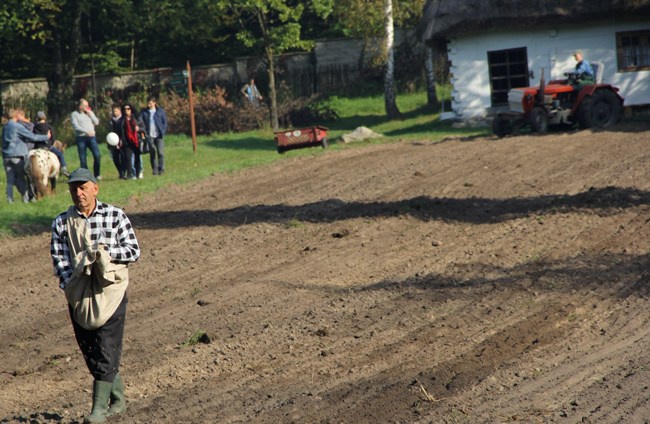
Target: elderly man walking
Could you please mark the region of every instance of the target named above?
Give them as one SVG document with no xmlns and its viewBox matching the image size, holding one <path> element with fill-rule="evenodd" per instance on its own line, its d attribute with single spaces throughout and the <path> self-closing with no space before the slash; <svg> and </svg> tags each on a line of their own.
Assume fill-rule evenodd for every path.
<svg viewBox="0 0 650 424">
<path fill-rule="evenodd" d="M 52 223 L 51 244 L 50 248 L 54 269 L 67 300 L 69 313 L 77 342 L 90 372 L 94 379 L 92 412 L 84 418 L 84 423 L 102 423 L 110 416 L 123 413 L 126 409 L 124 389 L 119 367 L 120 363 L 127 302 L 126 290 L 129 282 L 128 264 L 137 261 L 140 255 L 140 249 L 131 222 L 120 208 L 101 202 L 97 198 L 99 188 L 96 177 L 86 168 L 80 168 L 71 173 L 68 183 L 70 194 L 74 205 L 56 217 Z"/>
</svg>

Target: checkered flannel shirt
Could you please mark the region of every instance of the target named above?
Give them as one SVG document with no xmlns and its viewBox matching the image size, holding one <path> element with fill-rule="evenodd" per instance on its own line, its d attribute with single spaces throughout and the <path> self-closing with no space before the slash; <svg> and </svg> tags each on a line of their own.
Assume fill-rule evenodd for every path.
<svg viewBox="0 0 650 424">
<path fill-rule="evenodd" d="M 140 255 L 140 248 L 130 221 L 126 215 L 120 208 L 97 201 L 95 211 L 87 219 L 90 227 L 91 235 L 91 241 L 107 245 L 112 262 L 121 263 L 136 262 Z M 68 241 L 67 211 L 57 216 L 52 224 L 51 244 L 50 248 L 55 274 L 60 280 L 60 287 L 64 289 L 73 272 Z M 83 215 L 76 211 L 82 218 Z"/>
</svg>

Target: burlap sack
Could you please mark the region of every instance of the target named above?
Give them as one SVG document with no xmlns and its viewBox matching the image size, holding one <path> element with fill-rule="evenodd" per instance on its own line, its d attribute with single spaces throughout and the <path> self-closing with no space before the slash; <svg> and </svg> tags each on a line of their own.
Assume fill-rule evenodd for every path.
<svg viewBox="0 0 650 424">
<path fill-rule="evenodd" d="M 128 286 L 128 265 L 112 263 L 108 253 L 101 244 L 92 244 L 90 236 L 90 230 L 87 225 L 87 221 L 76 213 L 73 206 L 68 211 L 67 219 L 69 244 L 72 266 L 74 271 L 65 288 L 66 299 L 72 307 L 73 317 L 77 323 L 85 329 L 92 330 L 99 328 L 111 317 L 121 302 Z"/>
</svg>

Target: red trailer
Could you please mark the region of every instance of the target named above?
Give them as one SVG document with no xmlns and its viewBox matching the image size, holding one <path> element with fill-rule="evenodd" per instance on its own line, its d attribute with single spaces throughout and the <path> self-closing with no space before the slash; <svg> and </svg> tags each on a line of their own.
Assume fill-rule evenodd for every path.
<svg viewBox="0 0 650 424">
<path fill-rule="evenodd" d="M 287 130 L 274 133 L 277 144 L 277 151 L 281 154 L 288 150 L 306 147 L 311 147 L 319 145 L 324 148 L 328 147 L 327 128 L 322 126 L 315 126 L 313 127 Z"/>
</svg>

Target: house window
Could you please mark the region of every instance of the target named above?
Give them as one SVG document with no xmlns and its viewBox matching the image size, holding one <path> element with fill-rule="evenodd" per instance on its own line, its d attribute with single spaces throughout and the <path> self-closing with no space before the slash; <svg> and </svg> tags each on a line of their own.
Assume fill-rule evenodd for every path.
<svg viewBox="0 0 650 424">
<path fill-rule="evenodd" d="M 646 70 L 650 69 L 650 30 L 641 30 L 643 31 L 620 32 L 616 34 L 618 69 L 620 71 L 633 71 Z"/>
<path fill-rule="evenodd" d="M 525 87 L 529 85 L 529 78 L 527 54 L 527 48 L 518 48 L 505 50 L 493 51 L 488 52 L 488 62 L 490 78 L 491 92 L 491 100 L 492 106 L 501 106 L 508 103 L 508 93 L 511 88 L 521 87 Z"/>
</svg>

